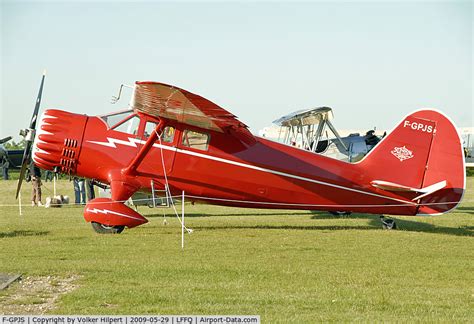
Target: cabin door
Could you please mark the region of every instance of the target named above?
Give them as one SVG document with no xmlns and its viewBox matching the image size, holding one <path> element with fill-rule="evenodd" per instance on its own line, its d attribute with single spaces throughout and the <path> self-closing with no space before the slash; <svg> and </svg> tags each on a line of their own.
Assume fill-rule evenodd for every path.
<svg viewBox="0 0 474 324">
<path fill-rule="evenodd" d="M 162 129 L 161 134 L 161 140 L 157 139 L 149 153 L 150 157 L 148 160 L 152 163 L 156 173 L 161 174 L 163 171 L 163 164 L 164 164 L 167 177 L 172 173 L 174 161 L 176 153 L 176 143 L 175 128 L 169 125 L 165 125 Z M 151 134 L 155 130 L 157 123 L 153 120 L 147 120 L 144 126 L 142 141 L 146 141 Z"/>
</svg>

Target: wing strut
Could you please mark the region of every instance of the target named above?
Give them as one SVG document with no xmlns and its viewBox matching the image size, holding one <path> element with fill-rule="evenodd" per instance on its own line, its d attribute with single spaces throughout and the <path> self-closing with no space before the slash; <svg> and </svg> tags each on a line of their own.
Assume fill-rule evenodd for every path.
<svg viewBox="0 0 474 324">
<path fill-rule="evenodd" d="M 158 133 L 160 132 L 163 125 L 163 120 L 160 120 L 160 121 L 155 128 L 146 142 L 132 161 L 128 167 L 124 170 L 124 174 L 127 175 L 133 175 L 151 148 L 158 137 Z"/>
</svg>

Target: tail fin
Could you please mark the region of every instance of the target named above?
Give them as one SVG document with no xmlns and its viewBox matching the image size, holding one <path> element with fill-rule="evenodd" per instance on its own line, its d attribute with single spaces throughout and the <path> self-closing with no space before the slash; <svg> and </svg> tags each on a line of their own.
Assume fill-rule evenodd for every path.
<svg viewBox="0 0 474 324">
<path fill-rule="evenodd" d="M 408 116 L 361 161 L 360 165 L 370 177 L 372 185 L 380 190 L 394 192 L 419 204 L 415 214 L 434 214 L 445 213 L 456 207 L 461 200 L 465 189 L 465 173 L 464 156 L 461 141 L 454 124 L 441 112 L 426 109 L 414 112 Z"/>
</svg>

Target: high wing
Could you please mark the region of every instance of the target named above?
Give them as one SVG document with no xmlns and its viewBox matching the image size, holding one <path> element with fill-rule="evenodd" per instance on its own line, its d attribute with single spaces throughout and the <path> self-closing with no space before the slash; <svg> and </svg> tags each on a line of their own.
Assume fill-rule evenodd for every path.
<svg viewBox="0 0 474 324">
<path fill-rule="evenodd" d="M 333 113 L 331 108 L 327 107 L 321 107 L 317 108 L 307 109 L 297 111 L 284 116 L 272 122 L 279 126 L 284 126 L 288 127 L 295 126 L 301 126 L 318 124 L 322 121 L 327 121 L 333 119 Z"/>
<path fill-rule="evenodd" d="M 238 120 L 236 116 L 212 102 L 200 96 L 177 87 L 158 82 L 144 81 L 137 81 L 135 84 L 134 93 L 131 101 L 131 105 L 134 110 L 157 117 L 161 117 L 177 121 L 186 124 L 214 131 L 232 133 L 238 133 L 249 139 L 254 138 L 247 126 Z"/>
</svg>

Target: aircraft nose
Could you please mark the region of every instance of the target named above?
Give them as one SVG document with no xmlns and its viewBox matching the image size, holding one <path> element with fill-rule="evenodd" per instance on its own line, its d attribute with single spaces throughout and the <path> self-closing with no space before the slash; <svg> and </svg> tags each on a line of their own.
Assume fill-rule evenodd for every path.
<svg viewBox="0 0 474 324">
<path fill-rule="evenodd" d="M 36 165 L 45 170 L 56 170 L 59 172 L 69 174 L 75 174 L 80 152 L 81 144 L 86 123 L 88 117 L 84 115 L 76 114 L 54 109 L 48 109 L 42 115 L 33 146 L 32 157 Z"/>
</svg>

